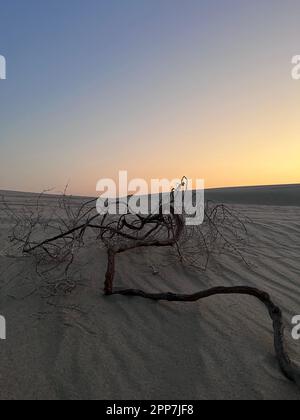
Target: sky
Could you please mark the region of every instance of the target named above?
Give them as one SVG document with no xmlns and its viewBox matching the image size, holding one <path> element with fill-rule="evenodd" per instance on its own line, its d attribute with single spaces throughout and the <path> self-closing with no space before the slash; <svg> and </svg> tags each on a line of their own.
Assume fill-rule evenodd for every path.
<svg viewBox="0 0 300 420">
<path fill-rule="evenodd" d="M 0 52 L 7 60 L 7 80 L 0 80 L 0 189 L 37 192 L 51 188 L 58 193 L 68 183 L 71 194 L 95 195 L 97 180 L 104 178 L 116 178 L 120 170 L 127 170 L 131 178 L 179 178 L 183 176 L 204 179 L 207 187 L 300 183 L 300 81 L 291 79 L 292 57 L 300 54 L 300 0 L 46 0 L 0 0 Z"/>
</svg>

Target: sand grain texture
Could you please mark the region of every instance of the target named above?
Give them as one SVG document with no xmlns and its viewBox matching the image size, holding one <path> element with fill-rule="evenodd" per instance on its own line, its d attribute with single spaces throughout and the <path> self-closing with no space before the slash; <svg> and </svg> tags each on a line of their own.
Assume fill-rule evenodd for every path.
<svg viewBox="0 0 300 420">
<path fill-rule="evenodd" d="M 7 341 L 0 341 L 0 399 L 300 399 L 300 391 L 281 374 L 274 353 L 272 327 L 264 306 L 251 297 L 233 296 L 214 297 L 198 303 L 157 303 L 137 298 L 128 298 L 120 296 L 103 297 L 102 290 L 106 266 L 106 252 L 97 245 L 92 244 L 78 256 L 73 274 L 78 286 L 70 295 L 46 296 L 31 258 L 14 260 L 5 256 L 9 226 L 9 218 L 0 211 L 0 314 L 5 316 L 7 321 Z M 245 285 L 264 289 L 283 310 L 287 327 L 286 333 L 290 354 L 294 362 L 300 367 L 300 343 L 291 339 L 291 318 L 300 313 L 300 208 L 298 204 L 298 187 L 294 188 L 295 203 L 289 202 L 290 206 L 270 205 L 270 190 L 266 191 L 266 206 L 260 191 L 259 203 L 245 204 L 245 191 L 234 206 L 254 221 L 249 224 L 250 246 L 245 250 L 251 269 L 230 255 L 223 255 L 203 274 L 167 262 L 164 250 L 130 252 L 118 258 L 116 286 L 141 289 L 154 292 L 169 291 L 181 293 L 192 293 L 208 287 Z M 25 201 L 34 203 L 34 195 L 5 192 L 6 199 L 20 212 Z M 58 198 L 48 197 L 43 205 L 56 206 Z M 160 273 L 153 275 L 153 265 Z M 272 191 L 278 195 L 281 190 Z"/>
</svg>

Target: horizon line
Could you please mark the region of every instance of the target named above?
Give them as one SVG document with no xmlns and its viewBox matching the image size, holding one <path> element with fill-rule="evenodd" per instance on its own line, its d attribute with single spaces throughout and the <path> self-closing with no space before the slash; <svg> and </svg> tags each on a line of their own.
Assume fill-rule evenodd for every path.
<svg viewBox="0 0 300 420">
<path fill-rule="evenodd" d="M 285 184 L 268 184 L 246 185 L 229 186 L 213 187 L 208 187 L 203 190 L 207 191 L 219 190 L 240 189 L 263 188 L 289 187 L 293 187 L 300 186 L 300 181 L 295 183 Z M 4 188 L 4 189 L 0 188 L 0 194 L 3 193 L 29 194 L 35 195 L 58 196 L 63 195 L 64 191 L 56 192 L 50 192 L 55 189 L 46 189 L 43 191 L 38 192 L 30 191 L 18 190 L 8 189 Z M 82 194 L 65 194 L 70 197 L 81 198 L 96 198 L 98 195 L 93 196 Z"/>
</svg>

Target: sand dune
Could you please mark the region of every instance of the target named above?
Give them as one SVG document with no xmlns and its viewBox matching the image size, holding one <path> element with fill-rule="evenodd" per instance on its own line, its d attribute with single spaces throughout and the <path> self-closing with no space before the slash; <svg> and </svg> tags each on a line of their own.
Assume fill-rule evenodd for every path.
<svg viewBox="0 0 300 420">
<path fill-rule="evenodd" d="M 137 298 L 104 297 L 102 291 L 106 260 L 105 250 L 93 243 L 80 254 L 73 270 L 76 287 L 72 293 L 51 295 L 44 287 L 30 258 L 12 259 L 5 256 L 9 226 L 8 217 L 0 210 L 0 314 L 5 316 L 7 321 L 7 341 L 0 341 L 0 399 L 300 399 L 300 391 L 280 373 L 273 349 L 272 327 L 264 307 L 251 298 L 234 296 L 217 297 L 193 304 L 169 303 L 155 303 Z M 287 328 L 286 332 L 290 353 L 295 363 L 300 367 L 300 343 L 291 339 L 291 318 L 300 312 L 300 186 L 271 188 L 223 190 L 208 192 L 207 198 L 235 203 L 234 207 L 253 220 L 248 223 L 250 243 L 245 251 L 250 268 L 231 255 L 223 255 L 213 262 L 206 273 L 201 274 L 167 262 L 166 250 L 129 252 L 118 259 L 117 285 L 121 287 L 135 287 L 150 291 L 191 292 L 219 285 L 246 285 L 259 287 L 269 292 L 284 311 Z M 34 203 L 35 195 L 5 192 L 6 199 L 21 213 L 23 202 Z M 57 197 L 45 197 L 44 206 L 57 206 Z M 152 265 L 158 269 L 159 275 L 153 275 Z"/>
<path fill-rule="evenodd" d="M 207 190 L 206 195 L 208 199 L 220 201 L 226 203 L 262 205 L 285 206 L 300 206 L 300 185 L 281 185 L 279 186 L 269 186 L 247 187 L 228 188 L 220 189 L 211 189 Z"/>
</svg>

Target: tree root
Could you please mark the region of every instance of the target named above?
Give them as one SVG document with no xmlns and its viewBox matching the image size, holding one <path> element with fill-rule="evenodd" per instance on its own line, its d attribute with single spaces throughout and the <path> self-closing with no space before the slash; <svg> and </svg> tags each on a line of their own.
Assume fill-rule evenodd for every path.
<svg viewBox="0 0 300 420">
<path fill-rule="evenodd" d="M 104 288 L 106 296 L 107 295 L 111 295 L 113 292 L 113 283 L 115 272 L 115 254 L 114 250 L 110 249 L 108 249 L 108 259 L 107 270 L 105 280 L 105 288 Z"/>
<path fill-rule="evenodd" d="M 258 289 L 244 286 L 238 286 L 236 287 L 218 287 L 198 292 L 198 293 L 188 295 L 184 295 L 169 293 L 152 294 L 139 290 L 130 289 L 124 290 L 113 289 L 111 295 L 121 295 L 126 296 L 139 297 L 156 301 L 185 302 L 195 302 L 202 299 L 217 295 L 237 294 L 253 296 L 263 303 L 268 310 L 271 319 L 273 323 L 274 337 L 274 346 L 277 359 L 281 370 L 286 377 L 300 388 L 300 369 L 292 363 L 286 350 L 284 334 L 284 328 L 281 309 L 275 305 L 268 294 Z"/>
</svg>

